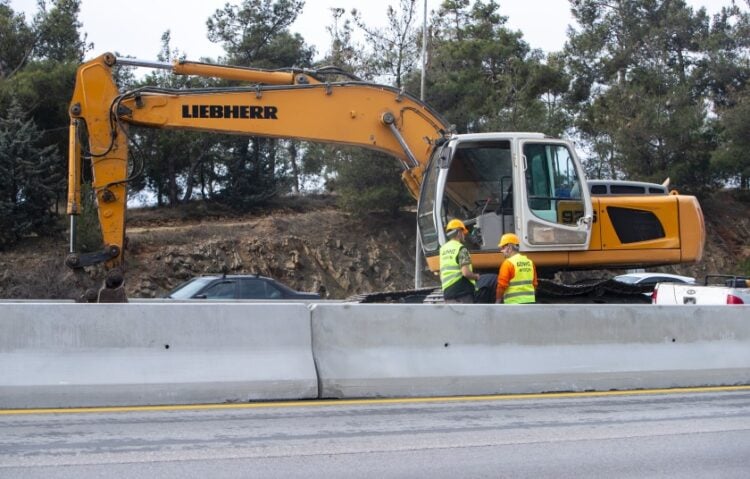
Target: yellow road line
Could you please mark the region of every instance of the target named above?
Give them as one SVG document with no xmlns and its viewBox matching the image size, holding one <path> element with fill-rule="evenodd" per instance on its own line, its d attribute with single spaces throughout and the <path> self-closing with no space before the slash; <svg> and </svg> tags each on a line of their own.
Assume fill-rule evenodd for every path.
<svg viewBox="0 0 750 479">
<path fill-rule="evenodd" d="M 446 402 L 467 402 L 570 398 L 645 395 L 750 391 L 750 384 L 741 386 L 705 387 L 662 389 L 625 390 L 594 392 L 577 392 L 465 396 L 430 397 L 424 398 L 405 398 L 334 400 L 308 400 L 246 403 L 144 406 L 59 408 L 17 409 L 0 410 L 0 416 L 13 415 L 127 412 L 206 410 L 281 408 L 294 407 L 357 405 L 412 404 Z"/>
</svg>

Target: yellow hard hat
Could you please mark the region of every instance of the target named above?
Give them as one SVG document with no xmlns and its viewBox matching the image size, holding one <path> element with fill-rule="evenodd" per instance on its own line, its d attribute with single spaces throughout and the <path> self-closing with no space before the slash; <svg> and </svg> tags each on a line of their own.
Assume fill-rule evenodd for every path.
<svg viewBox="0 0 750 479">
<path fill-rule="evenodd" d="M 513 244 L 517 246 L 521 245 L 520 244 L 520 240 L 515 234 L 511 233 L 507 233 L 502 236 L 498 245 L 499 248 L 501 248 L 508 244 Z"/>
<path fill-rule="evenodd" d="M 462 221 L 457 219 L 453 219 L 447 224 L 446 228 L 446 232 L 459 229 L 463 231 L 466 235 L 468 233 L 468 229 L 467 229 Z"/>
</svg>

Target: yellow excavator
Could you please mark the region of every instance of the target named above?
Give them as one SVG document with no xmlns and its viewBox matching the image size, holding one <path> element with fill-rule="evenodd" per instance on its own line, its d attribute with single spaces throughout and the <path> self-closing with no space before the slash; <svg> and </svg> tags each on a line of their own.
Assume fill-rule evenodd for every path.
<svg viewBox="0 0 750 479">
<path fill-rule="evenodd" d="M 420 244 L 430 270 L 439 271 L 439 246 L 446 241 L 444 227 L 450 219 L 459 218 L 470 228 L 470 249 L 475 270 L 495 272 L 503 259 L 496 245 L 502 233 L 513 232 L 521 239 L 521 250 L 534 260 L 541 272 L 574 269 L 626 268 L 694 262 L 701 259 L 705 240 L 704 219 L 696 197 L 676 194 L 592 195 L 576 152 L 570 142 L 536 133 L 512 132 L 455 135 L 440 115 L 422 101 L 392 87 L 351 79 L 340 80 L 340 70 L 266 70 L 183 61 L 171 64 L 119 59 L 109 52 L 81 65 L 77 70 L 75 90 L 70 106 L 69 185 L 67 212 L 70 216 L 70 251 L 65 263 L 75 269 L 103 262 L 108 272 L 107 285 L 122 284 L 127 186 L 129 179 L 128 132 L 130 125 L 153 128 L 176 128 L 254 136 L 286 138 L 363 147 L 386 153 L 403 164 L 403 182 L 418 202 L 417 222 Z M 142 88 L 119 92 L 112 69 L 117 65 L 170 69 L 171 73 L 232 80 L 245 86 L 191 89 Z M 81 212 L 82 161 L 84 157 L 91 160 L 92 180 L 104 244 L 100 252 L 80 254 L 75 251 L 76 218 Z M 337 81 L 326 81 L 332 73 L 336 75 Z"/>
</svg>

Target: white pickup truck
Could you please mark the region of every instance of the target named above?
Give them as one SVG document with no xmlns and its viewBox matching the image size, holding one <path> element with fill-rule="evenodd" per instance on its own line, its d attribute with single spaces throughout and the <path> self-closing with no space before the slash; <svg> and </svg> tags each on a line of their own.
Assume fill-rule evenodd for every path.
<svg viewBox="0 0 750 479">
<path fill-rule="evenodd" d="M 740 276 L 718 275 L 707 275 L 703 285 L 672 283 L 657 283 L 652 294 L 652 304 L 667 305 L 717 305 L 721 304 L 734 305 L 750 305 L 750 278 Z"/>
</svg>

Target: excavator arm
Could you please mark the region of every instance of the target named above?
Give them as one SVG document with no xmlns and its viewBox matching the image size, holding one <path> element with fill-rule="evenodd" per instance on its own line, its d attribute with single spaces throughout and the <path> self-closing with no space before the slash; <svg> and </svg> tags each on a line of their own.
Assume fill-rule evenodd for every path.
<svg viewBox="0 0 750 479">
<path fill-rule="evenodd" d="M 66 263 L 73 268 L 104 262 L 110 272 L 122 267 L 125 239 L 125 217 L 129 174 L 128 135 L 129 125 L 136 125 L 153 128 L 176 128 L 254 136 L 285 138 L 357 146 L 379 151 L 397 158 L 404 167 L 403 180 L 413 197 L 418 196 L 424 170 L 434 147 L 442 141 L 448 129 L 446 123 L 424 103 L 391 87 L 358 81 L 324 82 L 313 73 L 302 71 L 270 71 L 178 61 L 173 65 L 116 59 L 112 54 L 105 54 L 80 66 L 77 72 L 75 89 L 70 108 L 70 132 L 68 213 L 71 217 L 71 248 Z M 179 90 L 150 87 L 124 92 L 118 90 L 112 70 L 117 63 L 170 69 L 175 74 L 195 75 L 247 82 L 248 86 Z M 101 252 L 82 254 L 75 253 L 75 219 L 81 210 L 81 157 L 91 159 L 93 182 L 104 245 Z"/>
</svg>

